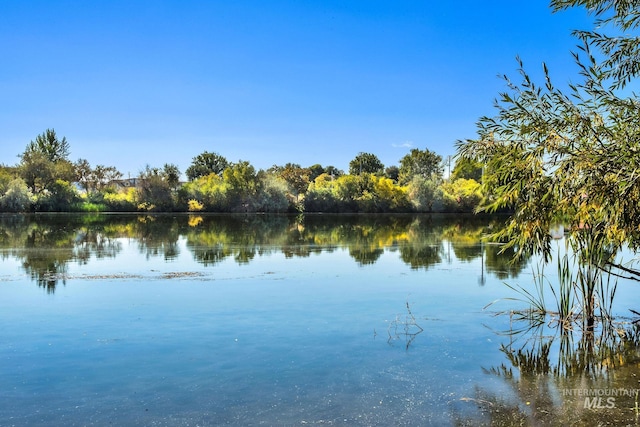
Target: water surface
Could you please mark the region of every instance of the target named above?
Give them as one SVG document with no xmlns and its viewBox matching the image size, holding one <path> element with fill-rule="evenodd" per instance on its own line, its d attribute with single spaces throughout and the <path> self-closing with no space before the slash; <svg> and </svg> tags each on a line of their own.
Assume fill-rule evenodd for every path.
<svg viewBox="0 0 640 427">
<path fill-rule="evenodd" d="M 0 403 L 0 425 L 463 425 L 524 423 L 607 420 L 634 422 L 633 400 L 619 398 L 614 408 L 584 408 L 584 398 L 566 395 L 574 387 L 597 389 L 637 388 L 635 347 L 625 353 L 624 363 L 604 360 L 590 374 L 560 375 L 526 368 L 512 357 L 520 347 L 539 352 L 525 341 L 504 351 L 515 338 L 496 333 L 510 329 L 510 316 L 494 316 L 496 309 L 482 310 L 490 301 L 512 295 L 503 282 L 532 285 L 532 260 L 510 263 L 510 253 L 500 254 L 501 247 L 480 242 L 481 236 L 501 225 L 500 218 L 408 216 L 227 216 L 33 215 L 29 216 L 0 216 Z M 628 317 L 629 308 L 640 308 L 636 283 L 619 282 L 615 313 Z M 500 303 L 503 310 L 520 304 L 513 301 Z M 564 366 L 551 351 L 551 365 Z"/>
</svg>

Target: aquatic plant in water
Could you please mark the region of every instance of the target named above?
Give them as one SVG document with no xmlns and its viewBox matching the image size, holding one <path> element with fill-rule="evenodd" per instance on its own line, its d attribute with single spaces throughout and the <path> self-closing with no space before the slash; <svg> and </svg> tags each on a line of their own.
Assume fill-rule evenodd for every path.
<svg viewBox="0 0 640 427">
<path fill-rule="evenodd" d="M 601 235 L 594 233 L 585 233 L 570 240 L 565 240 L 564 245 L 558 244 L 555 255 L 557 271 L 556 276 L 547 274 L 544 269 L 548 266 L 547 259 L 540 259 L 533 273 L 533 291 L 522 285 L 505 283 L 507 287 L 516 293 L 517 297 L 507 297 L 491 302 L 485 309 L 502 300 L 520 301 L 526 304 L 526 308 L 498 312 L 497 314 L 507 314 L 519 320 L 526 320 L 554 324 L 563 329 L 573 330 L 577 327 L 587 333 L 593 333 L 598 323 L 609 323 L 613 321 L 611 310 L 617 287 L 617 276 L 610 271 L 614 264 L 616 251 L 612 249 L 601 240 Z M 544 298 L 549 291 L 554 299 Z"/>
</svg>

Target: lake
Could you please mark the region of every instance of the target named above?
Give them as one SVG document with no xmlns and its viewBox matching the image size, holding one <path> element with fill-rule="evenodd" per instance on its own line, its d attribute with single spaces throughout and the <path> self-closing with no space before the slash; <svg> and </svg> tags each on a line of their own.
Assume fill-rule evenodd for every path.
<svg viewBox="0 0 640 427">
<path fill-rule="evenodd" d="M 637 326 L 629 309 L 640 310 L 640 284 L 620 278 L 612 311 L 621 322 L 612 339 L 586 339 L 577 331 L 562 334 L 551 320 L 518 333 L 514 317 L 497 312 L 525 307 L 522 301 L 503 300 L 484 308 L 497 299 L 517 296 L 505 283 L 532 290 L 537 260 L 510 261 L 512 254 L 480 238 L 503 224 L 502 219 L 466 216 L 358 215 L 267 216 L 263 215 L 0 215 L 0 426 L 99 425 L 158 425 L 162 426 L 247 425 L 497 425 L 638 424 L 639 355 Z M 548 266 L 549 281 L 554 282 L 555 266 Z"/>
</svg>

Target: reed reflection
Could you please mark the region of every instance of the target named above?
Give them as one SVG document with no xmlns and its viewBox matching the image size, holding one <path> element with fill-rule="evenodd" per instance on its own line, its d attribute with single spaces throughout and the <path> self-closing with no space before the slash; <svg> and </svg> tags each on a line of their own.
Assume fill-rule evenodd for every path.
<svg viewBox="0 0 640 427">
<path fill-rule="evenodd" d="M 623 321 L 602 323 L 596 332 L 574 330 L 539 322 L 535 319 L 521 319 L 511 324 L 515 327 L 505 333 L 508 339 L 500 348 L 507 361 L 499 366 L 485 369 L 486 374 L 500 378 L 509 388 L 511 396 L 496 393 L 480 387 L 476 387 L 474 396 L 461 399 L 476 406 L 486 424 L 498 426 L 525 425 L 639 425 L 640 419 L 638 368 L 640 361 L 640 325 L 636 322 Z M 463 425 L 468 422 L 478 422 L 478 418 L 466 419 L 458 417 L 458 422 Z"/>
</svg>

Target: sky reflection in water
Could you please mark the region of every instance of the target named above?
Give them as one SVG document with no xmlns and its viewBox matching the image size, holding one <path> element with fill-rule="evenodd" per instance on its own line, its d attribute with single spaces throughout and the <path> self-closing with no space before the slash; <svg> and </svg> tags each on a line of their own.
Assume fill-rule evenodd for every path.
<svg viewBox="0 0 640 427">
<path fill-rule="evenodd" d="M 479 236 L 500 224 L 499 220 L 442 217 L 376 216 L 293 217 L 173 216 L 117 216 L 0 217 L 0 320 L 4 326 L 0 343 L 0 381 L 3 385 L 0 424 L 31 425 L 73 424 L 86 425 L 220 425 L 328 423 L 340 425 L 445 425 L 460 422 L 510 422 L 521 416 L 536 417 L 535 409 L 510 388 L 514 379 L 485 372 L 510 362 L 499 347 L 510 340 L 494 332 L 509 328 L 509 318 L 483 312 L 484 305 L 508 294 L 504 281 L 530 284 L 533 276 L 528 262 L 511 266 L 496 246 L 480 244 Z M 634 284 L 620 283 L 621 313 L 638 306 Z M 506 421 L 480 404 L 495 397 L 510 416 Z M 564 410 L 556 390 L 547 403 L 540 409 Z M 597 378 L 599 387 L 614 386 Z M 587 408 L 576 416 L 592 416 Z M 411 313 L 422 333 L 411 323 Z M 631 361 L 616 372 L 633 366 Z"/>
</svg>

